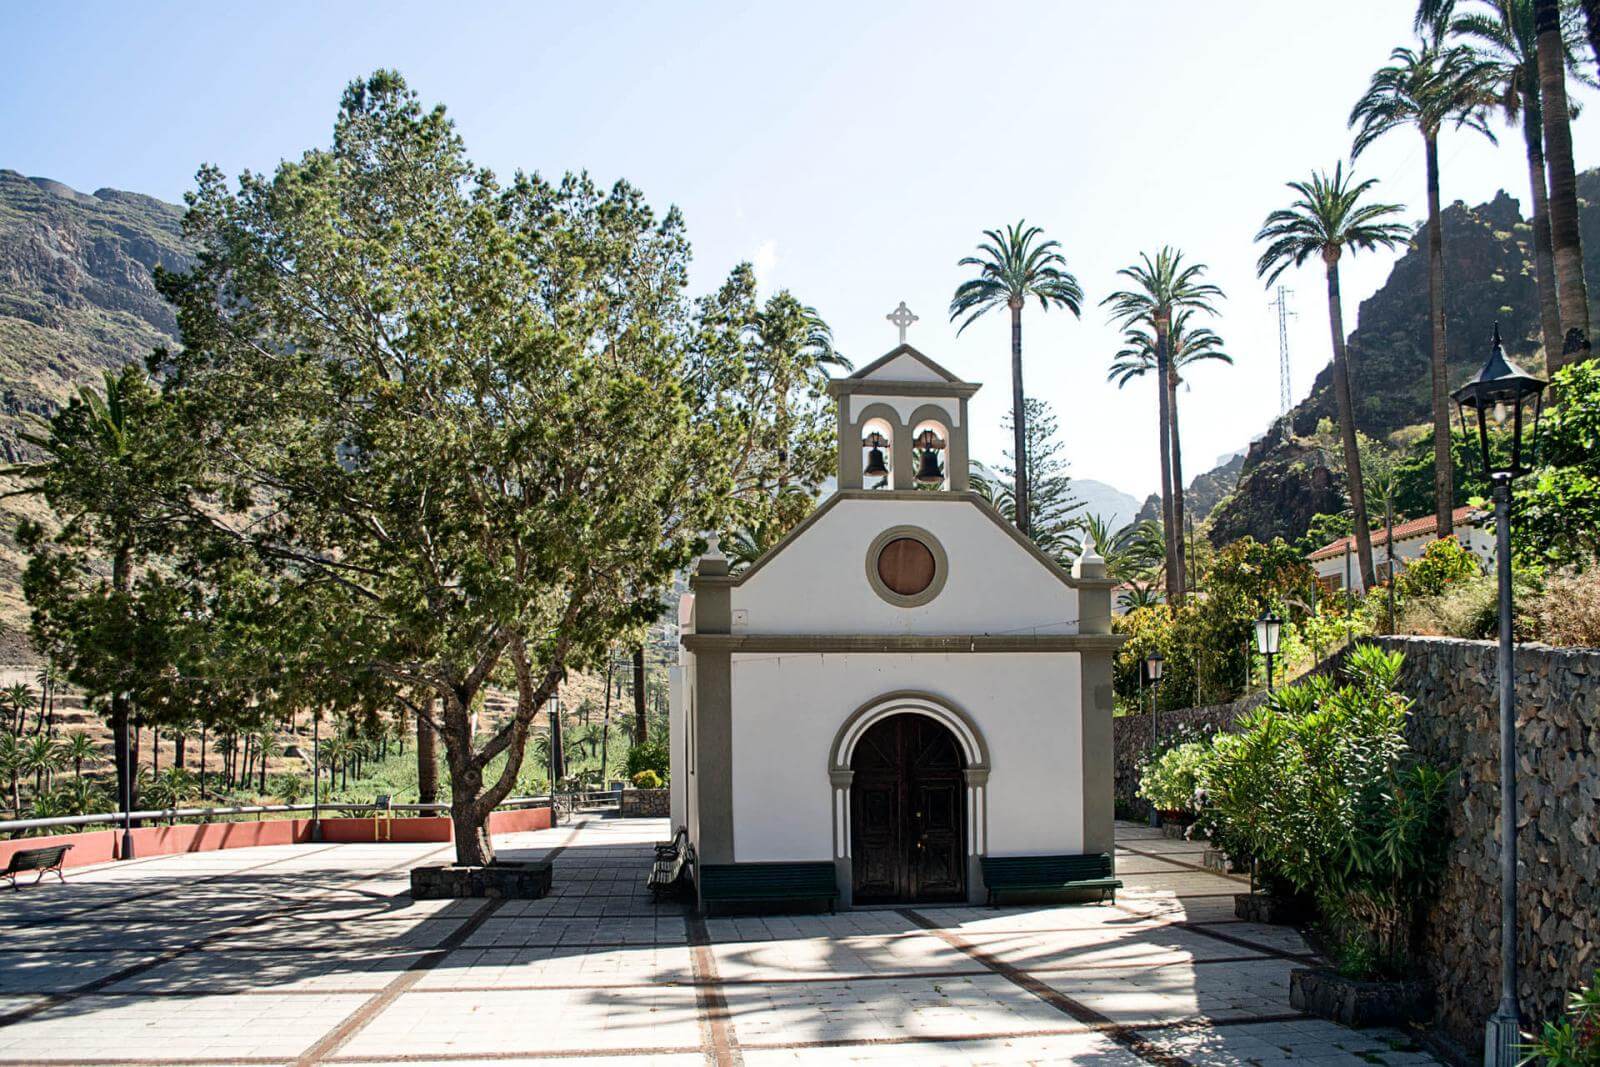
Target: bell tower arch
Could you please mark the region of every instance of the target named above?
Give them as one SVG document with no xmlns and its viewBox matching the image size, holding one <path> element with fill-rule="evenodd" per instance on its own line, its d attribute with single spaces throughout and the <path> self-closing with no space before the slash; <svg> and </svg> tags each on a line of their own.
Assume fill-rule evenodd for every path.
<svg viewBox="0 0 1600 1067">
<path fill-rule="evenodd" d="M 902 344 L 850 376 L 832 380 L 827 387 L 837 406 L 839 488 L 965 492 L 969 488 L 968 401 L 981 385 L 962 381 L 909 344 Z"/>
</svg>

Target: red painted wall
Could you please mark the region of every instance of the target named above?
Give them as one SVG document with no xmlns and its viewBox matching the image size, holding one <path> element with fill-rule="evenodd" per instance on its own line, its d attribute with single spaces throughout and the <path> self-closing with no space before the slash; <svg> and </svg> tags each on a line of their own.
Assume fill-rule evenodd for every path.
<svg viewBox="0 0 1600 1067">
<path fill-rule="evenodd" d="M 230 822 L 141 827 L 132 830 L 134 856 L 139 858 L 179 853 L 311 842 L 311 820 L 295 818 L 246 822 Z M 447 817 L 421 817 L 382 819 L 341 817 L 321 819 L 324 841 L 331 843 L 371 843 L 375 841 L 403 843 L 452 842 L 453 826 Z M 112 829 L 0 841 L 0 867 L 4 867 L 14 852 L 63 844 L 73 845 L 65 858 L 65 867 L 74 868 L 109 862 L 119 857 L 122 830 Z M 550 827 L 550 808 L 497 811 L 490 818 L 491 835 L 545 829 Z"/>
</svg>

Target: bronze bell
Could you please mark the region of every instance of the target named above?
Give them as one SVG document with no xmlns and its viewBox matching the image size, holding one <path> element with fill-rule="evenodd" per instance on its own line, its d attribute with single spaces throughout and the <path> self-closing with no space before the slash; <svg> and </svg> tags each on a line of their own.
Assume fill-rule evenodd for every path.
<svg viewBox="0 0 1600 1067">
<path fill-rule="evenodd" d="M 921 450 L 919 468 L 915 477 L 918 483 L 924 485 L 938 485 L 944 481 L 944 472 L 939 462 L 935 450 L 930 448 Z"/>
<path fill-rule="evenodd" d="M 883 449 L 889 442 L 881 433 L 873 432 L 867 438 L 864 443 L 870 447 L 867 465 L 864 469 L 863 474 L 868 477 L 887 477 L 889 473 L 884 456 Z"/>
</svg>

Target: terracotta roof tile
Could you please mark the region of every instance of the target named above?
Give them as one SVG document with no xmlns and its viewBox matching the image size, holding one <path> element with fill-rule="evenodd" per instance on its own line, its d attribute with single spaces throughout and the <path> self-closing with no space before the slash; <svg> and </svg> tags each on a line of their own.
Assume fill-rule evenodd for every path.
<svg viewBox="0 0 1600 1067">
<path fill-rule="evenodd" d="M 1420 536 L 1431 536 L 1437 528 L 1436 516 L 1429 515 L 1425 517 L 1398 524 L 1393 528 L 1396 543 Z M 1307 556 L 1308 560 L 1317 561 L 1342 555 L 1348 550 L 1354 551 L 1355 541 L 1353 535 L 1341 538 L 1314 551 Z M 1468 505 L 1454 509 L 1451 522 L 1456 526 L 1477 526 L 1482 520 L 1485 513 Z M 1387 544 L 1387 531 L 1380 528 L 1373 531 L 1371 540 L 1374 547 Z"/>
</svg>

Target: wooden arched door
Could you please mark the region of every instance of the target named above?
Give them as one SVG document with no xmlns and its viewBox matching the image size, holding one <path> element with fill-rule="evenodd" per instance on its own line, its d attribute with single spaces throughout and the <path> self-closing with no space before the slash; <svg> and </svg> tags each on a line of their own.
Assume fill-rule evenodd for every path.
<svg viewBox="0 0 1600 1067">
<path fill-rule="evenodd" d="M 879 720 L 862 735 L 852 758 L 851 808 L 852 900 L 858 904 L 964 901 L 966 897 L 965 787 L 960 747 L 951 732 L 936 720 L 921 714 L 901 713 Z"/>
</svg>

